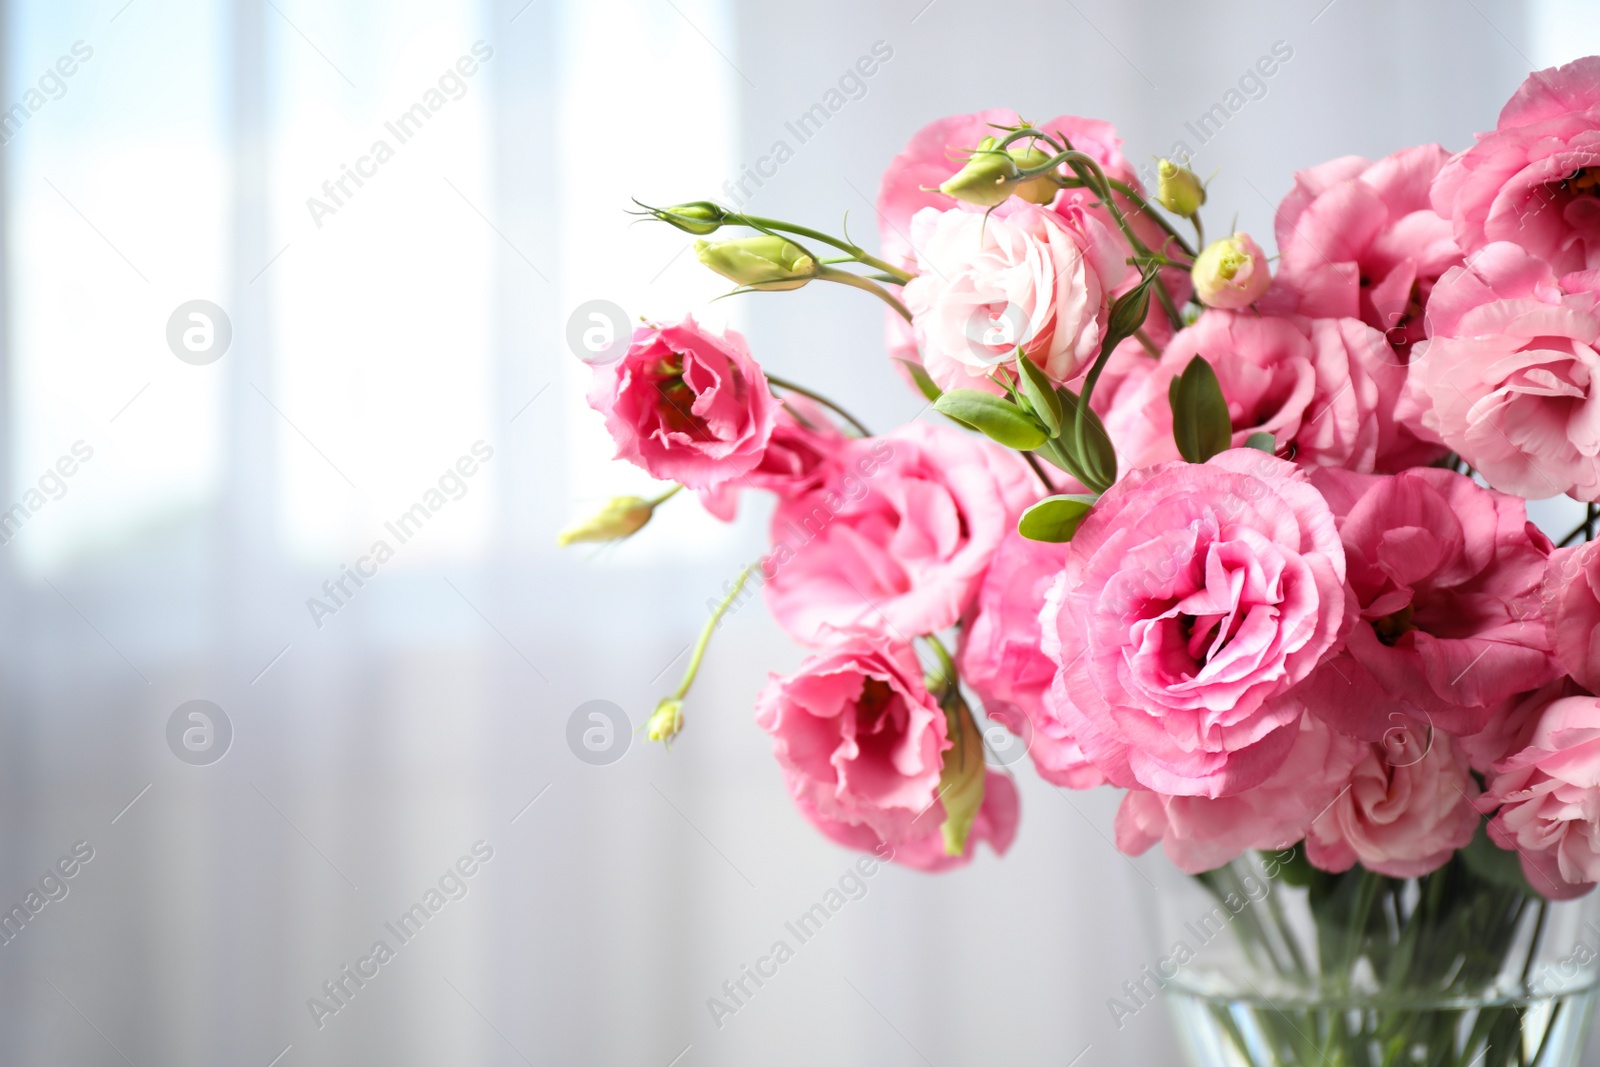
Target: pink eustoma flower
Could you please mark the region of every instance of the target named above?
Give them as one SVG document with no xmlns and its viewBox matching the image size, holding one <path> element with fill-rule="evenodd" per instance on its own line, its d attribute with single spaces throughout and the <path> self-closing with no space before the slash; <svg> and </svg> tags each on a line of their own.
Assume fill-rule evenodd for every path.
<svg viewBox="0 0 1600 1067">
<path fill-rule="evenodd" d="M 991 558 L 1023 509 L 1042 494 L 1033 474 L 1018 454 L 970 433 L 913 422 L 883 437 L 848 441 L 838 455 L 838 473 L 821 486 L 781 502 L 772 519 L 773 548 L 763 567 L 766 600 L 775 618 L 797 641 L 819 644 L 827 628 L 866 630 L 903 641 L 952 626 L 968 607 Z"/>
<path fill-rule="evenodd" d="M 1104 783 L 1104 776 L 1084 755 L 1076 740 L 1053 718 L 1044 713 L 1043 698 L 1054 677 L 1055 665 L 1041 650 L 1040 616 L 1048 589 L 1064 565 L 1067 544 L 1032 541 L 1013 531 L 1006 535 L 992 561 L 963 627 L 957 659 L 961 680 L 980 700 L 987 716 L 1018 736 L 1041 776 L 1053 783 L 1083 790 Z M 1063 492 L 1083 492 L 1081 487 L 1070 483 Z"/>
<path fill-rule="evenodd" d="M 1173 864 L 1191 875 L 1218 868 L 1250 850 L 1281 850 L 1295 845 L 1348 784 L 1350 773 L 1365 754 L 1366 745 L 1335 732 L 1314 717 L 1301 718 L 1295 742 L 1279 769 L 1257 786 L 1226 797 L 1174 796 L 1136 788 L 1125 795 L 1114 824 L 1118 849 L 1137 856 L 1159 841 Z"/>
<path fill-rule="evenodd" d="M 1510 241 L 1550 264 L 1556 274 L 1600 268 L 1600 100 L 1600 57 L 1593 56 L 1531 74 L 1502 110 L 1495 130 L 1478 135 L 1476 144 L 1451 159 L 1432 184 L 1431 197 L 1435 210 L 1451 221 L 1458 244 L 1470 256 L 1495 241 Z"/>
<path fill-rule="evenodd" d="M 760 463 L 777 418 L 778 404 L 742 336 L 731 330 L 720 336 L 699 326 L 690 315 L 677 324 L 645 324 L 636 329 L 628 352 L 614 363 L 595 366 L 588 402 L 604 415 L 606 426 L 618 448 L 617 458 L 631 461 L 659 479 L 678 482 L 691 489 L 707 489 L 746 473 Z"/>
<path fill-rule="evenodd" d="M 1129 277 L 1126 246 L 1092 213 L 1075 210 L 1063 214 L 1022 202 L 1008 211 L 985 215 L 966 211 L 925 209 L 912 219 L 912 238 L 918 250 L 919 275 L 905 286 L 904 297 L 925 369 L 941 388 L 996 389 L 988 380 L 997 367 L 1014 365 L 1019 349 L 1054 381 L 1063 384 L 1082 373 L 1098 352 L 1105 333 L 1111 299 Z"/>
<path fill-rule="evenodd" d="M 786 499 L 821 485 L 829 477 L 838 454 L 847 439 L 834 425 L 820 405 L 798 394 L 790 394 L 780 403 L 772 433 L 757 465 L 741 477 L 727 480 L 699 493 L 702 505 L 717 518 L 730 522 L 735 517 L 740 490 L 747 488 L 766 490 Z"/>
<path fill-rule="evenodd" d="M 1370 743 L 1338 796 L 1314 822 L 1306 838 L 1307 858 L 1316 868 L 1339 873 L 1359 863 L 1368 870 L 1395 878 L 1415 878 L 1439 868 L 1472 840 L 1480 821 L 1474 801 L 1480 790 L 1449 735 L 1414 722 L 1397 723 L 1381 741 Z"/>
<path fill-rule="evenodd" d="M 1495 813 L 1488 827 L 1490 838 L 1503 848 L 1517 850 L 1531 886 L 1551 899 L 1567 899 L 1585 894 L 1600 880 L 1600 698 L 1584 695 L 1557 699 L 1544 708 L 1527 747 L 1503 760 L 1488 792 L 1479 800 L 1482 811 Z"/>
<path fill-rule="evenodd" d="M 1375 162 L 1355 156 L 1337 158 L 1295 174 L 1295 186 L 1280 204 L 1274 221 L 1280 257 L 1274 285 L 1264 304 L 1270 309 L 1322 318 L 1357 318 L 1382 332 L 1394 352 L 1393 362 L 1404 365 L 1412 345 L 1424 337 L 1423 311 L 1438 277 L 1463 261 L 1449 222 L 1433 209 L 1429 191 L 1434 178 L 1449 157 L 1441 146 L 1430 144 L 1401 150 Z"/>
<path fill-rule="evenodd" d="M 1400 719 L 1415 718 L 1455 734 L 1476 734 L 1520 697 L 1552 680 L 1560 673 L 1549 648 L 1539 597 L 1550 547 L 1548 539 L 1527 521 L 1523 501 L 1476 485 L 1471 479 L 1444 469 L 1418 468 L 1385 478 L 1324 469 L 1310 476 L 1339 515 L 1349 592 L 1360 615 L 1340 651 L 1325 661 L 1299 691 L 1307 708 L 1351 735 L 1377 741 Z"/>
<path fill-rule="evenodd" d="M 1178 458 L 1168 388 L 1196 355 L 1205 358 L 1215 371 L 1229 410 L 1235 448 L 1256 433 L 1272 434 L 1276 451 L 1305 465 L 1346 467 L 1357 470 L 1395 470 L 1436 459 L 1444 450 L 1436 444 L 1421 441 L 1392 417 L 1393 408 L 1405 383 L 1406 369 L 1396 364 L 1381 334 L 1355 318 L 1318 319 L 1262 316 L 1254 313 L 1209 310 L 1170 340 L 1160 360 L 1138 387 L 1119 395 L 1107 420 L 1108 431 L 1132 467 Z"/>
<path fill-rule="evenodd" d="M 1016 792 L 1004 775 L 989 774 L 984 801 L 962 857 L 945 856 L 940 828 L 945 816 L 938 792 L 944 754 L 951 747 L 945 715 L 923 684 L 922 669 L 909 644 L 861 634 L 832 634 L 829 648 L 807 660 L 793 676 L 773 677 L 758 699 L 756 721 L 774 738 L 774 749 L 798 808 L 827 836 L 851 847 L 874 851 L 881 842 L 895 850 L 895 860 L 924 869 L 941 869 L 966 861 L 980 839 L 1003 853 L 1014 837 L 1018 812 Z"/>
<path fill-rule="evenodd" d="M 1437 284 L 1427 307 L 1428 339 L 1414 347 L 1408 379 L 1395 415 L 1422 436 L 1445 443 L 1463 457 L 1497 489 L 1534 499 L 1568 493 L 1582 500 L 1600 499 L 1600 352 L 1600 270 L 1558 276 L 1551 266 L 1515 245 L 1497 242 L 1473 254 L 1464 267 L 1451 269 Z"/>
<path fill-rule="evenodd" d="M 1263 783 L 1281 766 L 1298 733 L 1303 704 L 1290 692 L 1342 637 L 1347 624 L 1344 553 L 1329 506 L 1296 465 L 1252 449 L 1235 449 L 1200 464 L 1173 462 L 1128 473 L 1102 497 L 1077 531 L 1041 618 L 1045 651 L 1059 667 L 1044 706 L 1114 784 L 1178 795 L 1224 797 Z"/>
</svg>

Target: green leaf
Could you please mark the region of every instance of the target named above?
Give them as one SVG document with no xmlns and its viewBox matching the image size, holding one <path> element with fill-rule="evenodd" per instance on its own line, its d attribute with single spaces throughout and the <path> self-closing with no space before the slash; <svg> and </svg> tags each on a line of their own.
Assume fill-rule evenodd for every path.
<svg viewBox="0 0 1600 1067">
<path fill-rule="evenodd" d="M 924 397 L 931 402 L 936 401 L 941 397 L 942 391 L 919 363 L 911 360 L 897 357 L 897 361 L 903 364 L 912 380 Z"/>
<path fill-rule="evenodd" d="M 946 707 L 953 747 L 944 752 L 939 791 L 946 818 L 941 828 L 947 855 L 958 856 L 963 854 L 972 825 L 982 805 L 985 792 L 986 772 L 981 735 L 966 703 L 957 696 Z"/>
<path fill-rule="evenodd" d="M 1099 497 L 1087 494 L 1065 494 L 1046 497 L 1025 510 L 1018 522 L 1018 531 L 1022 536 L 1036 541 L 1056 543 L 1068 542 Z"/>
<path fill-rule="evenodd" d="M 1249 435 L 1245 442 L 1245 447 L 1252 448 L 1270 454 L 1276 454 L 1276 442 L 1273 434 L 1265 432 L 1257 432 Z"/>
<path fill-rule="evenodd" d="M 1232 430 L 1231 419 L 1215 372 L 1203 357 L 1196 355 L 1169 387 L 1169 401 L 1172 407 L 1174 436 L 1179 451 L 1183 458 L 1192 463 L 1202 463 L 1231 446 Z"/>
<path fill-rule="evenodd" d="M 933 402 L 936 410 L 979 431 L 1002 445 L 1021 451 L 1029 451 L 1039 447 L 1050 438 L 1037 422 L 1008 401 L 989 393 L 967 389 L 956 389 L 944 393 Z"/>
<path fill-rule="evenodd" d="M 1057 393 L 1063 403 L 1063 426 L 1060 443 L 1083 473 L 1079 479 L 1086 488 L 1103 493 L 1117 480 L 1117 460 L 1110 437 L 1099 417 L 1091 408 L 1084 407 L 1079 397 L 1063 386 Z M 1083 411 L 1084 424 L 1081 428 L 1077 425 L 1080 411 Z"/>
<path fill-rule="evenodd" d="M 1489 838 L 1486 830 L 1487 820 L 1482 820 L 1472 840 L 1459 854 L 1466 867 L 1484 881 L 1510 889 L 1516 889 L 1534 896 L 1535 891 L 1526 878 L 1517 852 L 1500 848 Z"/>
<path fill-rule="evenodd" d="M 1060 435 L 1062 427 L 1063 406 L 1054 386 L 1039 367 L 1019 349 L 1017 362 L 1021 370 L 1021 392 L 1034 412 L 1044 424 L 1046 430 L 1053 438 Z"/>
</svg>

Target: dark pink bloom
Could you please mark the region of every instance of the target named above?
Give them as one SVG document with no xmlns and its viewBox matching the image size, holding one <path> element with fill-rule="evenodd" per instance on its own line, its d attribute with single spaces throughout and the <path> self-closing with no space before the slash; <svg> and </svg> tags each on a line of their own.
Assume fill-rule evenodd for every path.
<svg viewBox="0 0 1600 1067">
<path fill-rule="evenodd" d="M 756 721 L 773 736 L 775 752 L 800 811 L 828 836 L 849 846 L 871 850 L 881 842 L 893 848 L 899 861 L 929 870 L 964 862 L 981 838 L 1003 853 L 1014 836 L 1018 811 L 1016 793 L 1002 774 L 988 776 L 985 797 L 963 857 L 945 856 L 940 829 L 944 816 L 939 787 L 944 752 L 952 748 L 945 715 L 923 684 L 921 667 L 909 644 L 861 634 L 835 636 L 830 648 L 808 659 L 791 677 L 773 677 L 758 699 Z"/>
<path fill-rule="evenodd" d="M 780 404 L 771 436 L 758 464 L 743 476 L 725 481 L 698 493 L 703 506 L 719 519 L 731 522 L 736 513 L 739 491 L 746 488 L 770 491 L 782 498 L 787 498 L 817 487 L 827 479 L 838 453 L 847 439 L 835 426 L 820 405 L 798 394 L 790 394 Z"/>
<path fill-rule="evenodd" d="M 636 329 L 628 352 L 615 363 L 596 365 L 587 401 L 604 415 L 607 428 L 618 447 L 617 458 L 633 462 L 658 479 L 676 481 L 691 489 L 707 489 L 752 470 L 761 460 L 777 417 L 778 404 L 742 336 L 730 329 L 722 337 L 701 328 L 690 315 L 678 324 L 645 324 Z"/>
</svg>

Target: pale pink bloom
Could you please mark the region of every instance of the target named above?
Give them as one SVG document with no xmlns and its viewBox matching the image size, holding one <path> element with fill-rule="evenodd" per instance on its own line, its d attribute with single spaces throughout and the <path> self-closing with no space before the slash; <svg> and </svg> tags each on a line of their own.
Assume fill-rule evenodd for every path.
<svg viewBox="0 0 1600 1067">
<path fill-rule="evenodd" d="M 1053 381 L 1065 383 L 1080 374 L 1097 354 L 1105 332 L 1111 297 L 1129 275 L 1125 246 L 1091 212 L 1055 212 L 1022 202 L 1015 208 L 987 216 L 969 211 L 924 209 L 911 222 L 921 273 L 904 287 L 904 298 L 926 370 L 940 388 L 996 388 L 988 382 L 996 367 L 1014 366 L 1018 347 Z"/>
<path fill-rule="evenodd" d="M 1392 476 L 1367 476 L 1321 468 L 1310 476 L 1339 517 L 1349 591 L 1360 614 L 1340 651 L 1326 659 L 1297 692 L 1309 710 L 1353 736 L 1375 741 L 1402 720 L 1412 717 L 1455 734 L 1478 733 L 1522 696 L 1558 676 L 1541 613 L 1540 592 L 1550 548 L 1548 539 L 1527 521 L 1523 500 L 1480 487 L 1462 475 L 1440 468 L 1417 468 Z"/>
<path fill-rule="evenodd" d="M 1357 318 L 1384 333 L 1394 352 L 1393 362 L 1406 363 L 1412 344 L 1424 337 L 1423 310 L 1437 278 L 1463 260 L 1448 221 L 1433 210 L 1429 195 L 1431 183 L 1449 156 L 1439 145 L 1428 144 L 1402 150 L 1375 162 L 1356 156 L 1342 157 L 1296 173 L 1294 187 L 1279 205 L 1274 226 L 1280 255 L 1275 283 L 1263 306 L 1320 318 Z"/>
<path fill-rule="evenodd" d="M 820 405 L 804 396 L 790 394 L 780 402 L 772 433 L 757 465 L 741 477 L 730 479 L 698 494 L 703 506 L 720 520 L 731 521 L 735 517 L 740 489 L 748 488 L 770 491 L 782 498 L 788 498 L 816 487 L 826 481 L 838 453 L 846 440 Z"/>
<path fill-rule="evenodd" d="M 1039 616 L 1049 587 L 1063 566 L 1068 545 L 1029 540 L 1014 531 L 1006 535 L 992 561 L 964 625 L 957 660 L 961 680 L 980 700 L 986 714 L 1022 739 L 1040 775 L 1053 784 L 1085 789 L 1104 783 L 1104 778 L 1058 721 L 1043 712 L 1042 699 L 1055 674 L 1055 664 L 1042 652 Z M 1062 492 L 1083 492 L 1082 487 L 1068 482 Z"/>
<path fill-rule="evenodd" d="M 1380 741 L 1370 743 L 1338 798 L 1315 820 L 1306 838 L 1307 858 L 1319 869 L 1341 873 L 1359 862 L 1365 869 L 1394 878 L 1415 878 L 1444 866 L 1454 852 L 1470 842 L 1480 822 L 1474 801 L 1480 790 L 1465 761 L 1459 756 L 1449 735 L 1414 722 L 1396 724 Z"/>
<path fill-rule="evenodd" d="M 628 352 L 615 363 L 596 365 L 587 401 L 604 415 L 606 426 L 618 448 L 617 458 L 633 462 L 658 479 L 676 481 L 691 489 L 707 489 L 752 470 L 761 460 L 777 418 L 778 404 L 742 336 L 731 329 L 721 336 L 701 328 L 690 315 L 676 324 L 646 324 L 636 328 Z"/>
<path fill-rule="evenodd" d="M 1474 769 L 1492 786 L 1498 774 L 1497 764 L 1527 747 L 1544 709 L 1554 701 L 1568 696 L 1589 695 L 1569 678 L 1562 676 L 1518 698 L 1503 710 L 1496 710 L 1482 730 L 1476 733 L 1457 736 L 1458 746 Z"/>
<path fill-rule="evenodd" d="M 1296 465 L 1252 449 L 1235 449 L 1198 464 L 1175 462 L 1129 472 L 1102 497 L 1070 542 L 1064 570 L 1052 588 L 1041 618 L 1044 650 L 1059 667 L 1044 707 L 1114 784 L 1180 795 L 1227 796 L 1258 785 L 1279 769 L 1296 736 L 1303 705 L 1290 691 L 1340 639 L 1347 624 L 1344 556 L 1330 508 Z"/>
<path fill-rule="evenodd" d="M 756 720 L 774 739 L 774 749 L 793 797 L 804 815 L 834 840 L 868 850 L 881 841 L 896 849 L 900 861 L 929 869 L 963 861 L 964 857 L 944 857 L 940 827 L 945 817 L 938 793 L 944 753 L 952 747 L 944 713 L 922 683 L 922 669 L 909 644 L 862 634 L 835 634 L 829 648 L 805 661 L 793 676 L 774 676 L 758 698 Z M 968 857 L 977 840 L 986 839 L 1002 853 L 1014 835 L 1017 815 L 1016 795 L 1005 784 L 988 791 L 967 849 Z M 929 836 L 939 841 L 937 854 L 928 847 Z"/>
<path fill-rule="evenodd" d="M 1513 244 L 1495 243 L 1471 255 L 1466 265 L 1447 272 L 1434 289 L 1427 310 L 1429 339 L 1414 347 L 1409 377 L 1395 414 L 1420 435 L 1444 442 L 1464 458 L 1497 489 L 1534 499 L 1568 493 L 1582 500 L 1600 499 L 1600 391 L 1595 380 L 1600 364 L 1595 345 L 1600 339 L 1600 272 L 1586 272 L 1558 278 L 1550 266 Z"/>
<path fill-rule="evenodd" d="M 1544 618 L 1549 641 L 1561 668 L 1580 685 L 1591 692 L 1600 691 L 1600 541 L 1590 541 L 1573 547 L 1557 549 L 1551 553 L 1543 586 Z"/>
<path fill-rule="evenodd" d="M 1125 795 L 1115 821 L 1117 847 L 1126 854 L 1140 855 L 1159 840 L 1170 860 L 1183 872 L 1194 874 L 1220 867 L 1250 850 L 1281 850 L 1295 845 L 1348 784 L 1350 773 L 1366 752 L 1366 745 L 1337 733 L 1313 717 L 1302 717 L 1295 741 L 1279 769 L 1259 785 L 1226 797 L 1173 796 L 1136 788 Z"/>
<path fill-rule="evenodd" d="M 1119 395 L 1107 420 L 1108 431 L 1131 467 L 1178 458 L 1168 388 L 1196 355 L 1205 358 L 1216 373 L 1232 421 L 1234 446 L 1239 447 L 1254 433 L 1271 433 L 1278 453 L 1309 466 L 1336 466 L 1366 471 L 1399 469 L 1436 458 L 1444 450 L 1422 441 L 1392 418 L 1392 410 L 1405 382 L 1405 368 L 1396 364 L 1380 333 L 1356 319 L 1311 319 L 1208 310 L 1167 344 L 1160 360 L 1138 387 Z"/>
<path fill-rule="evenodd" d="M 797 641 L 819 644 L 825 627 L 866 630 L 903 640 L 951 627 L 967 609 L 992 556 L 1024 508 L 1043 495 L 1037 480 L 1017 453 L 962 430 L 913 422 L 884 437 L 848 440 L 838 454 L 838 471 L 823 485 L 780 502 L 772 521 L 773 548 L 764 567 L 766 600 L 775 618 Z"/>
<path fill-rule="evenodd" d="M 1502 110 L 1495 131 L 1479 134 L 1475 145 L 1452 158 L 1434 181 L 1431 197 L 1434 208 L 1452 222 L 1457 242 L 1469 256 L 1494 241 L 1510 241 L 1549 263 L 1557 274 L 1600 267 L 1600 197 L 1597 193 L 1595 168 L 1600 167 L 1600 57 L 1588 56 L 1563 66 L 1532 73 Z"/>
<path fill-rule="evenodd" d="M 1478 804 L 1485 813 L 1496 812 L 1488 828 L 1491 839 L 1503 848 L 1516 849 L 1532 888 L 1551 899 L 1566 899 L 1587 893 L 1600 878 L 1600 699 L 1585 695 L 1560 698 L 1544 708 L 1527 747 L 1503 760 L 1497 767 L 1499 774 Z"/>
<path fill-rule="evenodd" d="M 992 109 L 972 114 L 951 116 L 933 121 L 918 131 L 904 150 L 893 159 L 881 178 L 877 204 L 883 258 L 912 270 L 917 263 L 916 242 L 911 233 L 911 219 L 924 208 L 966 211 L 981 215 L 984 210 L 937 191 L 939 186 L 963 167 L 973 149 L 986 137 L 1004 138 L 1004 128 L 1023 124 L 1015 111 Z M 1121 140 L 1113 126 L 1103 121 L 1062 115 L 1036 128 L 1068 138 L 1075 149 L 1093 157 L 1111 178 L 1137 186 L 1137 180 L 1121 152 Z M 1050 147 L 1042 142 L 1035 145 L 1040 151 L 1051 152 Z"/>
</svg>

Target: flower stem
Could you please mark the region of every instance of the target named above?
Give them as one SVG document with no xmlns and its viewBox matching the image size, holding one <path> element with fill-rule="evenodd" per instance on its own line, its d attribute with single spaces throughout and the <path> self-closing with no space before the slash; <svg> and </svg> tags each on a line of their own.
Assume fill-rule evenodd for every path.
<svg viewBox="0 0 1600 1067">
<path fill-rule="evenodd" d="M 849 272 L 826 266 L 819 266 L 815 275 L 817 279 L 836 282 L 858 288 L 868 292 L 880 299 L 904 318 L 907 322 L 911 322 L 911 314 L 902 302 L 878 283 Z"/>
<path fill-rule="evenodd" d="M 872 432 L 861 422 L 834 401 L 819 393 L 768 373 L 766 377 L 769 383 L 783 389 L 809 398 L 832 410 L 848 423 L 864 437 L 873 436 Z"/>
<path fill-rule="evenodd" d="M 657 507 L 669 499 L 683 489 L 682 484 L 676 484 L 660 495 L 646 502 L 651 509 Z"/>
<path fill-rule="evenodd" d="M 1057 488 L 1047 474 L 1034 453 L 1030 452 L 1021 452 L 1023 457 L 1046 488 L 1052 494 L 1057 493 Z"/>
<path fill-rule="evenodd" d="M 758 229 L 776 230 L 793 234 L 825 243 L 846 253 L 854 260 L 875 268 L 903 283 L 911 280 L 915 275 L 867 253 L 858 246 L 811 228 L 764 217 L 739 215 L 734 217 Z"/>
<path fill-rule="evenodd" d="M 720 603 L 704 626 L 693 650 L 689 664 L 678 688 L 670 699 L 681 701 L 686 695 L 694 681 L 712 636 L 723 617 L 739 597 L 752 571 L 759 564 L 752 564 L 744 569 L 728 594 Z"/>
</svg>

